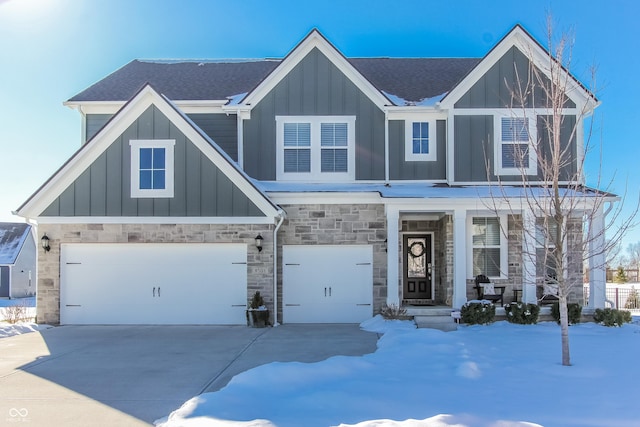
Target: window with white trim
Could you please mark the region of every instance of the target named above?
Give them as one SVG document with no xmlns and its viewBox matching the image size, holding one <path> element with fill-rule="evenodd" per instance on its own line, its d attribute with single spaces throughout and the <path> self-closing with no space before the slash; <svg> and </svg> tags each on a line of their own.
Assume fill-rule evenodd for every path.
<svg viewBox="0 0 640 427">
<path fill-rule="evenodd" d="M 174 196 L 174 152 L 175 140 L 130 140 L 131 160 L 131 198 L 169 198 Z"/>
<path fill-rule="evenodd" d="M 535 235 L 536 245 L 536 260 L 537 268 L 536 272 L 537 276 L 545 279 L 557 277 L 557 269 L 556 262 L 554 257 L 556 248 L 554 236 L 558 233 L 558 224 L 554 218 L 536 218 L 536 231 Z"/>
<path fill-rule="evenodd" d="M 537 137 L 535 118 L 527 116 L 502 116 L 498 115 L 495 120 L 496 138 L 496 144 L 495 148 L 496 156 L 496 173 L 502 175 L 517 175 L 523 172 L 529 175 L 533 175 L 537 174 L 537 158 L 533 144 Z"/>
<path fill-rule="evenodd" d="M 506 220 L 500 217 L 472 217 L 470 222 L 471 258 L 471 269 L 473 277 L 483 274 L 489 277 L 495 278 L 503 276 L 506 270 L 507 256 L 507 242 L 501 230 L 501 221 Z"/>
<path fill-rule="evenodd" d="M 405 161 L 434 161 L 437 159 L 436 154 L 436 141 L 435 122 L 431 121 L 414 121 L 407 119 L 405 122 Z"/>
<path fill-rule="evenodd" d="M 276 116 L 277 128 L 277 180 L 305 181 L 351 181 L 355 179 L 355 116 Z"/>
</svg>

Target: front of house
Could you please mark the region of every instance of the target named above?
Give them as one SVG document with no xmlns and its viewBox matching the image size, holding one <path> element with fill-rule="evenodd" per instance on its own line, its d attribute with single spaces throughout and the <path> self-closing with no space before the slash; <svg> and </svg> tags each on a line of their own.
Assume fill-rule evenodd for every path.
<svg viewBox="0 0 640 427">
<path fill-rule="evenodd" d="M 546 53 L 521 26 L 516 26 L 483 58 L 442 59 L 346 58 L 315 29 L 282 60 L 187 62 L 133 61 L 65 103 L 82 114 L 84 143 L 69 161 L 17 210 L 19 215 L 38 223 L 39 234 L 48 236 L 51 250 L 38 255 L 38 322 L 71 324 L 244 324 L 247 301 L 259 290 L 272 314 L 272 321 L 287 323 L 356 323 L 377 314 L 384 305 L 436 305 L 457 308 L 476 295 L 473 278 L 482 273 L 506 287 L 506 302 L 518 288 L 524 301 L 536 302 L 539 278 L 523 255 L 523 228 L 535 223 L 536 214 L 523 207 L 515 213 L 513 207 L 520 200 L 522 163 L 514 162 L 513 149 L 525 144 L 512 129 L 525 126 L 533 140 L 547 110 L 534 102 L 514 114 L 507 83 Z M 582 111 L 593 111 L 598 101 L 575 80 L 563 112 L 568 123 L 582 130 Z M 590 306 L 604 306 L 604 262 L 594 262 L 590 271 Z M 561 132 L 561 140 L 581 164 L 583 133 Z M 524 165 L 531 182 L 540 174 L 534 156 Z M 581 261 L 569 273 L 582 282 Z M 507 192 L 496 190 L 495 180 L 510 184 Z M 576 286 L 572 299 L 582 299 L 582 286 Z"/>
</svg>

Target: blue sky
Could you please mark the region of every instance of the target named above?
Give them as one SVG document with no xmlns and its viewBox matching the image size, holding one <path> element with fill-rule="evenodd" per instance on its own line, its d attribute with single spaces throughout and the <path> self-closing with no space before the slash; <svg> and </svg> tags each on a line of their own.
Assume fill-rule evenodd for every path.
<svg viewBox="0 0 640 427">
<path fill-rule="evenodd" d="M 80 115 L 61 104 L 67 99 L 135 58 L 249 58 L 282 57 L 315 26 L 346 56 L 435 57 L 482 57 L 515 23 L 520 23 L 542 43 L 546 44 L 546 17 L 550 11 L 559 30 L 573 30 L 575 37 L 572 72 L 590 86 L 589 68 L 597 65 L 597 95 L 603 104 L 596 110 L 595 151 L 590 153 L 587 169 L 588 183 L 595 184 L 602 164 L 602 187 L 627 196 L 626 205 L 633 205 L 638 199 L 640 179 L 640 147 L 633 127 L 639 120 L 640 86 L 636 78 L 640 65 L 640 27 L 637 20 L 640 15 L 640 2 L 632 0 L 532 1 L 503 0 L 481 1 L 384 1 L 372 0 L 358 1 L 245 0 L 239 1 L 155 0 L 0 0 L 0 207 L 0 220 L 20 220 L 10 214 L 69 158 L 80 145 Z M 625 240 L 625 244 L 640 241 L 640 230 L 635 229 Z"/>
</svg>

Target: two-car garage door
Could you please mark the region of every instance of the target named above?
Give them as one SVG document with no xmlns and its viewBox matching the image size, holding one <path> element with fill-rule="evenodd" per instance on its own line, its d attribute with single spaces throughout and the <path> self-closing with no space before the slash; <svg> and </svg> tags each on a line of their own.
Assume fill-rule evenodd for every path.
<svg viewBox="0 0 640 427">
<path fill-rule="evenodd" d="M 61 250 L 61 286 L 60 315 L 62 324 L 246 324 L 245 313 L 247 298 L 247 246 L 243 244 L 63 244 Z"/>
</svg>

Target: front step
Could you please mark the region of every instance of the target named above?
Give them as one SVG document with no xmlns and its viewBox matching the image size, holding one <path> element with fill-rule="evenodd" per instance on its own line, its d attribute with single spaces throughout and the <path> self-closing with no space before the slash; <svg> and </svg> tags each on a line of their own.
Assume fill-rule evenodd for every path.
<svg viewBox="0 0 640 427">
<path fill-rule="evenodd" d="M 447 332 L 457 330 L 457 325 L 455 322 L 454 318 L 451 317 L 449 309 L 449 314 L 445 315 L 414 315 L 414 321 L 418 328 L 425 328 L 436 329 Z"/>
<path fill-rule="evenodd" d="M 411 305 L 403 307 L 406 309 L 406 315 L 412 317 L 418 328 L 427 328 L 436 329 L 444 331 L 452 331 L 457 330 L 457 325 L 452 315 L 453 308 L 445 306 L 409 306 Z"/>
</svg>

